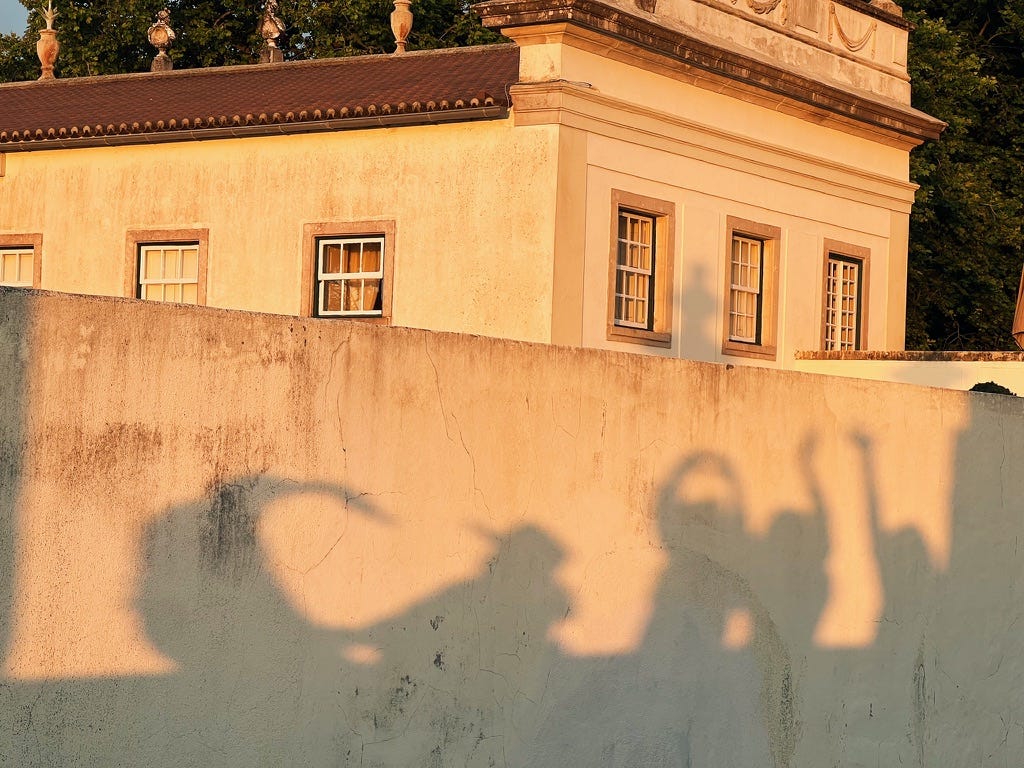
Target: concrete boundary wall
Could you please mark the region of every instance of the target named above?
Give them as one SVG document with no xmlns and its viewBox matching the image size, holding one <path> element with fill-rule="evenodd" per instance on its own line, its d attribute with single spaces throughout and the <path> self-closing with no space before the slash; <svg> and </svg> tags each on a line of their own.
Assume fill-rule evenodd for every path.
<svg viewBox="0 0 1024 768">
<path fill-rule="evenodd" d="M 1014 398 L 337 322 L 0 289 L 0 670 L 0 764 L 24 766 L 709 766 L 1002 766 L 1024 752 L 1022 577 L 1024 402 Z"/>
</svg>

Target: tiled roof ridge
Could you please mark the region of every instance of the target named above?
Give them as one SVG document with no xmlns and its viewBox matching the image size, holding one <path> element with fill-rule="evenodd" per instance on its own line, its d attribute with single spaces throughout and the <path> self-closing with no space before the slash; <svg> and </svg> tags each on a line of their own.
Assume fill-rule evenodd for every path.
<svg viewBox="0 0 1024 768">
<path fill-rule="evenodd" d="M 234 73 L 251 73 L 255 70 L 261 71 L 292 70 L 299 68 L 318 68 L 351 65 L 361 62 L 387 60 L 397 60 L 394 53 L 381 53 L 340 57 L 320 58 L 286 61 L 281 63 L 263 64 L 256 63 L 179 69 L 157 72 L 146 71 L 74 77 L 0 83 L 0 90 L 27 88 L 49 88 L 115 81 L 179 79 L 189 77 L 225 76 Z M 486 50 L 518 48 L 515 42 L 489 44 L 408 51 L 400 55 L 401 59 L 466 55 Z"/>
</svg>

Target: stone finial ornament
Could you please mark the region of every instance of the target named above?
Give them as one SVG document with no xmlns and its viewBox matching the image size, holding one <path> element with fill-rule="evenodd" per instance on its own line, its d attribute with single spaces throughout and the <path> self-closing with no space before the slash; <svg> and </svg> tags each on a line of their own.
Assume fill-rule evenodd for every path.
<svg viewBox="0 0 1024 768">
<path fill-rule="evenodd" d="M 892 0 L 871 0 L 871 5 L 872 5 L 884 11 L 893 15 L 902 17 L 902 9 L 897 3 Z"/>
<path fill-rule="evenodd" d="M 169 24 L 170 13 L 166 8 L 158 12 L 156 22 L 150 26 L 147 32 L 148 41 L 157 49 L 158 53 L 151 65 L 151 72 L 168 71 L 173 70 L 173 63 L 166 52 L 176 39 L 175 33 Z"/>
<path fill-rule="evenodd" d="M 390 16 L 391 27 L 395 37 L 396 45 L 395 53 L 402 53 L 406 52 L 406 42 L 413 25 L 413 15 L 410 10 L 411 0 L 394 0 L 394 10 Z"/>
<path fill-rule="evenodd" d="M 52 0 L 48 0 L 48 7 L 40 12 L 46 22 L 47 27 L 39 31 L 40 36 L 36 46 L 37 53 L 41 66 L 41 75 L 39 80 L 54 79 L 54 65 L 58 55 L 60 47 L 56 31 L 53 27 L 53 23 L 58 14 L 52 7 Z"/>
<path fill-rule="evenodd" d="M 263 13 L 259 29 L 260 34 L 264 41 L 259 58 L 260 63 L 276 63 L 283 62 L 283 53 L 279 46 L 277 41 L 286 28 L 285 24 L 276 14 L 278 7 L 278 0 L 267 0 Z"/>
</svg>

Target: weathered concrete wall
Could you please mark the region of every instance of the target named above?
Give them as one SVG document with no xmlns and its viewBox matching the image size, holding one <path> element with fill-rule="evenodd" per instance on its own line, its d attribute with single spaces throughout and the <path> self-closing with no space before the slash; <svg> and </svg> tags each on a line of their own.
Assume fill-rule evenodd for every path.
<svg viewBox="0 0 1024 768">
<path fill-rule="evenodd" d="M 1022 579 L 1024 404 L 1013 398 L 345 323 L 1 290 L 0 477 L 0 764 L 24 766 L 756 766 L 999 765 L 1017 762 L 1024 746 Z"/>
</svg>

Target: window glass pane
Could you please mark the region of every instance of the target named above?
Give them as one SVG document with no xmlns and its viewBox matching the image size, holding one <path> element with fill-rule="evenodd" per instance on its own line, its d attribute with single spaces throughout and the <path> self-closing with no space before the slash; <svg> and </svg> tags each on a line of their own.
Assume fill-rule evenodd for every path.
<svg viewBox="0 0 1024 768">
<path fill-rule="evenodd" d="M 195 304 L 198 303 L 198 287 L 196 283 L 185 283 L 181 285 L 181 300 L 182 302 Z"/>
<path fill-rule="evenodd" d="M 363 308 L 368 311 L 380 311 L 382 307 L 381 283 L 381 279 L 367 279 L 363 281 Z"/>
<path fill-rule="evenodd" d="M 185 280 L 198 280 L 198 267 L 199 255 L 198 248 L 186 248 L 182 250 L 182 266 L 181 277 Z"/>
<path fill-rule="evenodd" d="M 0 280 L 6 283 L 14 282 L 17 278 L 17 254 L 13 253 L 3 253 L 2 265 L 0 263 Z"/>
<path fill-rule="evenodd" d="M 341 299 L 342 285 L 341 281 L 330 281 L 325 283 L 324 288 L 324 298 L 323 309 L 329 312 L 334 312 L 341 311 L 342 307 Z M 338 252 L 340 257 L 340 248 Z"/>
<path fill-rule="evenodd" d="M 363 310 L 362 301 L 362 281 L 358 279 L 346 280 L 344 295 L 344 310 L 356 312 Z"/>
<path fill-rule="evenodd" d="M 349 242 L 344 244 L 343 269 L 344 273 L 358 273 L 364 271 L 361 267 L 361 260 L 362 242 Z"/>
<path fill-rule="evenodd" d="M 321 272 L 327 274 L 337 274 L 341 272 L 341 246 L 337 244 L 326 244 L 322 246 L 322 259 Z"/>
<path fill-rule="evenodd" d="M 148 249 L 142 251 L 142 266 L 141 273 L 144 279 L 158 279 L 162 276 L 161 265 L 160 251 Z"/>
<path fill-rule="evenodd" d="M 363 258 L 362 271 L 367 272 L 379 272 L 381 269 L 382 258 L 380 242 L 366 242 L 363 247 Z"/>
<path fill-rule="evenodd" d="M 164 248 L 162 252 L 163 268 L 163 277 L 167 279 L 172 279 L 180 277 L 180 248 L 168 249 Z"/>
<path fill-rule="evenodd" d="M 33 254 L 30 250 L 21 254 L 20 259 L 21 263 L 18 278 L 20 282 L 27 284 L 31 284 L 33 277 Z"/>
</svg>

